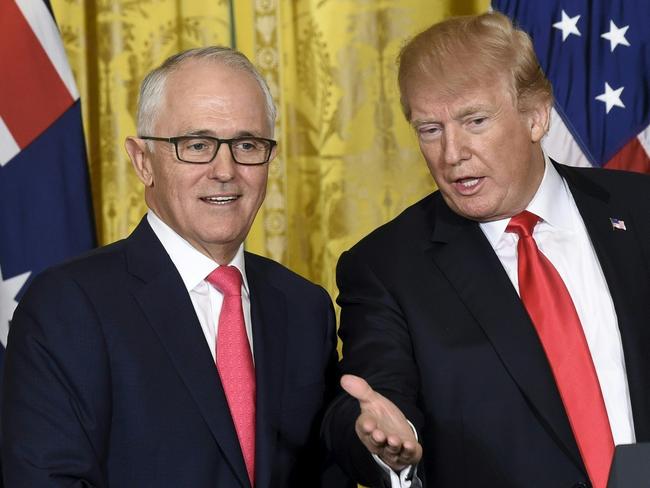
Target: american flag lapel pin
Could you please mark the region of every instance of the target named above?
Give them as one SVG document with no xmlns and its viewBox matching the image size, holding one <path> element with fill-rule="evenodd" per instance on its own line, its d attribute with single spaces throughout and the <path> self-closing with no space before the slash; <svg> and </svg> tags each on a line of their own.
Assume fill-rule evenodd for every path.
<svg viewBox="0 0 650 488">
<path fill-rule="evenodd" d="M 625 223 L 623 220 L 615 218 L 610 217 L 609 219 L 611 223 L 612 227 L 612 229 L 617 230 L 621 230 L 625 231 L 626 229 Z"/>
</svg>

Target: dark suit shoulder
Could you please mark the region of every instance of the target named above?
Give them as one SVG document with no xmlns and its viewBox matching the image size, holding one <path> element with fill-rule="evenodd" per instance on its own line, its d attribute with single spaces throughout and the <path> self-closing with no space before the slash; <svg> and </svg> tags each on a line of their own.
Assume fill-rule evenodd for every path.
<svg viewBox="0 0 650 488">
<path fill-rule="evenodd" d="M 21 301 L 29 301 L 31 296 L 35 295 L 39 301 L 54 290 L 61 289 L 65 283 L 83 282 L 87 279 L 98 281 L 107 278 L 117 270 L 125 267 L 118 264 L 124 262 L 124 239 L 109 245 L 97 248 L 46 269 L 34 277 Z"/>
<path fill-rule="evenodd" d="M 650 175 L 642 173 L 635 172 L 617 169 L 613 169 L 594 167 L 577 167 L 559 164 L 562 170 L 567 172 L 581 174 L 596 181 L 606 182 L 611 181 L 621 181 L 642 184 L 650 184 Z"/>
<path fill-rule="evenodd" d="M 351 248 L 349 252 L 366 255 L 378 252 L 383 255 L 383 259 L 387 259 L 396 252 L 408 252 L 409 247 L 430 237 L 434 220 L 434 216 L 438 208 L 444 204 L 440 193 L 436 191 L 407 208 L 394 218 L 371 232 Z"/>
<path fill-rule="evenodd" d="M 301 293 L 312 293 L 319 294 L 326 293 L 320 285 L 314 283 L 283 265 L 269 258 L 246 251 L 245 253 L 246 267 L 247 275 L 257 276 L 262 278 L 286 294 L 290 294 L 296 290 Z"/>
<path fill-rule="evenodd" d="M 650 175 L 640 173 L 614 169 L 574 167 L 558 164 L 555 165 L 562 176 L 571 183 L 579 186 L 584 190 L 604 193 L 628 199 L 646 199 L 650 198 Z"/>
<path fill-rule="evenodd" d="M 650 233 L 650 175 L 619 170 L 610 170 L 599 168 L 576 168 L 560 165 L 556 165 L 559 172 L 566 180 L 579 206 L 591 208 L 593 203 L 601 205 L 597 202 L 605 203 L 613 211 L 622 213 L 613 217 L 621 217 L 626 215 L 633 220 L 635 230 L 640 233 L 642 242 L 647 243 Z"/>
</svg>

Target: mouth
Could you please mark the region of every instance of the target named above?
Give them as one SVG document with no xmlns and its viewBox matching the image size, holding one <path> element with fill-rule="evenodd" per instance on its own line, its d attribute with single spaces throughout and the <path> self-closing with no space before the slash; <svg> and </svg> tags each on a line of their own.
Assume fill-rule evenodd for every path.
<svg viewBox="0 0 650 488">
<path fill-rule="evenodd" d="M 467 196 L 477 193 L 480 189 L 485 178 L 486 177 L 463 177 L 465 178 L 460 178 L 453 181 L 452 184 L 456 191 L 462 195 Z"/>
<path fill-rule="evenodd" d="M 200 200 L 211 205 L 217 205 L 222 206 L 226 205 L 231 204 L 240 198 L 241 198 L 241 194 L 235 194 L 231 195 L 222 195 L 201 197 Z"/>
</svg>

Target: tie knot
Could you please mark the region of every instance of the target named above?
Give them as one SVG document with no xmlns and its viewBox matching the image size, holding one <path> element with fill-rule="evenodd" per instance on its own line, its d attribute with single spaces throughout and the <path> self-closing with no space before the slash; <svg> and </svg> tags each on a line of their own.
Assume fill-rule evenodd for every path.
<svg viewBox="0 0 650 488">
<path fill-rule="evenodd" d="M 241 296 L 242 277 L 237 267 L 231 266 L 220 266 L 207 276 L 206 280 L 222 293 L 226 296 Z"/>
<path fill-rule="evenodd" d="M 506 229 L 506 232 L 516 233 L 520 237 L 531 237 L 535 226 L 540 219 L 538 216 L 528 211 L 524 211 L 512 217 Z"/>
</svg>

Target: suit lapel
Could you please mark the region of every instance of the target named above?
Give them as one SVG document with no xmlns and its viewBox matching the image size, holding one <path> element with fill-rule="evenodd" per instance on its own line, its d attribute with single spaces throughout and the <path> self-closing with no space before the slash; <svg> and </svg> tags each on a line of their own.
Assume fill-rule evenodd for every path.
<svg viewBox="0 0 650 488">
<path fill-rule="evenodd" d="M 149 323 L 156 333 L 193 399 L 196 403 L 223 455 L 240 481 L 242 487 L 250 487 L 240 447 L 217 371 L 188 294 L 176 269 L 148 224 L 143 220 L 129 239 L 127 250 L 128 270 L 143 281 L 142 286 L 134 291 L 134 295 Z"/>
<path fill-rule="evenodd" d="M 639 242 L 640 238 L 635 227 L 640 228 L 642 222 L 635 222 L 630 210 L 612 201 L 608 192 L 574 170 L 556 164 L 557 169 L 568 182 L 575 201 L 580 212 L 595 250 L 610 291 L 616 312 L 627 367 L 626 371 L 632 406 L 637 441 L 650 441 L 650 418 L 647 414 L 650 410 L 650 362 L 647 351 L 650 341 L 650 308 L 647 303 L 650 298 L 650 285 L 647 278 L 647 268 L 639 265 L 645 261 Z M 610 218 L 624 220 L 627 230 L 621 230 L 613 228 Z"/>
<path fill-rule="evenodd" d="M 462 218 L 453 213 L 438 195 L 437 213 L 432 217 L 434 230 L 428 252 L 436 265 L 454 288 L 469 311 L 481 327 L 509 373 L 563 450 L 582 468 L 582 462 L 564 409 L 545 355 L 533 325 L 503 267 L 477 223 Z"/>
<path fill-rule="evenodd" d="M 256 488 L 270 487 L 272 482 L 271 477 L 274 465 L 273 454 L 276 450 L 277 432 L 285 373 L 287 330 L 287 306 L 285 296 L 267 280 L 256 261 L 257 257 L 246 253 L 246 271 L 251 297 L 251 316 L 253 331 L 257 393 L 256 420 Z"/>
</svg>

